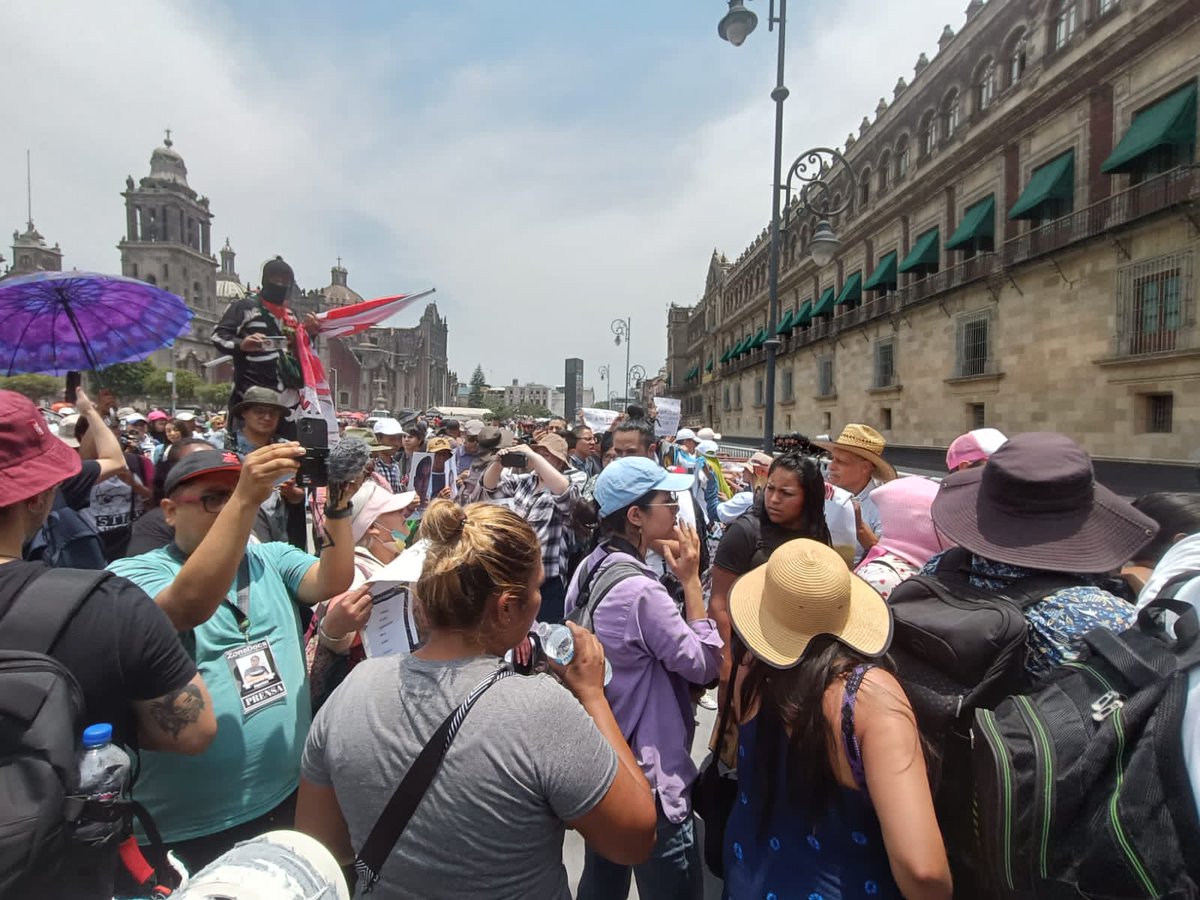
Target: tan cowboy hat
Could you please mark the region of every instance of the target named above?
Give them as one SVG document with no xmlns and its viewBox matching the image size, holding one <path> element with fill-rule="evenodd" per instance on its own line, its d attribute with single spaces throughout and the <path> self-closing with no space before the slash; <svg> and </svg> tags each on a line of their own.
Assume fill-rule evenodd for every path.
<svg viewBox="0 0 1200 900">
<path fill-rule="evenodd" d="M 897 474 L 893 466 L 881 457 L 886 445 L 886 441 L 881 434 L 869 426 L 853 423 L 845 426 L 837 440 L 832 442 L 816 440 L 810 442 L 815 446 L 831 451 L 836 448 L 845 450 L 871 462 L 875 468 L 876 474 L 881 481 L 889 481 L 896 478 Z"/>
<path fill-rule="evenodd" d="M 840 554 L 826 545 L 805 538 L 787 542 L 774 551 L 767 563 L 748 572 L 735 583 L 730 596 L 730 614 L 737 633 L 757 658 L 776 668 L 790 668 L 800 661 L 811 639 L 825 633 L 866 656 L 880 656 L 889 648 L 892 636 L 892 614 L 887 605 L 869 584 L 850 572 Z"/>
</svg>

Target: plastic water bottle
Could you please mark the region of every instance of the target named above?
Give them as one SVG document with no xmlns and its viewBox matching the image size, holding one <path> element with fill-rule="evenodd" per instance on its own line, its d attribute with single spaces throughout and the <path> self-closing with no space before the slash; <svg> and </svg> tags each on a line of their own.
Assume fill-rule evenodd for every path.
<svg viewBox="0 0 1200 900">
<path fill-rule="evenodd" d="M 122 798 L 128 786 L 131 768 L 129 756 L 123 749 L 112 743 L 112 724 L 102 723 L 89 726 L 83 732 L 83 753 L 80 763 L 80 794 L 90 801 L 108 805 L 114 804 Z M 114 815 L 112 822 L 87 818 L 86 812 L 76 828 L 76 839 L 84 843 L 99 844 L 122 839 L 124 829 L 122 817 Z"/>
<path fill-rule="evenodd" d="M 560 665 L 566 666 L 572 661 L 575 651 L 573 633 L 566 625 L 541 622 L 536 625 L 534 632 L 539 639 L 543 651 L 548 658 Z M 612 667 L 606 658 L 604 664 L 604 686 L 608 685 L 612 677 Z"/>
</svg>

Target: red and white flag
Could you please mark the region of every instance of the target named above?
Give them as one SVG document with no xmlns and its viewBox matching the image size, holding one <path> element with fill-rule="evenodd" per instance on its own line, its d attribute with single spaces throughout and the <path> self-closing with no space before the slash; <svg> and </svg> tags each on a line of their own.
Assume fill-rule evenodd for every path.
<svg viewBox="0 0 1200 900">
<path fill-rule="evenodd" d="M 320 334 L 327 337 L 346 337 L 376 326 L 400 312 L 417 300 L 433 293 L 433 288 L 416 294 L 400 295 L 370 300 L 318 313 L 317 318 L 321 321 Z"/>
</svg>

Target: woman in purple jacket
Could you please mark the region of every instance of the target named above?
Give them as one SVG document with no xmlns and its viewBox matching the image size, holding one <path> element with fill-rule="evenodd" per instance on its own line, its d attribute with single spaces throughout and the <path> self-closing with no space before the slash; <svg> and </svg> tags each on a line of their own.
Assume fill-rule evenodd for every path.
<svg viewBox="0 0 1200 900">
<path fill-rule="evenodd" d="M 568 615 L 578 606 L 590 608 L 593 625 L 614 673 L 605 692 L 616 719 L 655 794 L 658 808 L 657 841 L 650 860 L 635 867 L 616 865 L 588 848 L 577 900 L 622 900 L 628 895 L 631 871 L 636 878 L 640 896 L 666 900 L 700 900 L 703 894 L 703 875 L 689 795 L 698 772 L 689 754 L 695 728 L 689 686 L 717 680 L 723 643 L 713 620 L 707 617 L 699 575 L 699 536 L 692 527 L 677 524 L 678 498 L 691 487 L 693 476 L 669 473 L 649 459 L 632 457 L 615 460 L 596 479 L 594 494 L 599 520 L 599 545 L 580 566 L 565 598 Z M 648 548 L 662 555 L 685 590 L 682 611 L 643 560 Z M 604 574 L 613 564 L 622 566 L 620 580 Z"/>
</svg>

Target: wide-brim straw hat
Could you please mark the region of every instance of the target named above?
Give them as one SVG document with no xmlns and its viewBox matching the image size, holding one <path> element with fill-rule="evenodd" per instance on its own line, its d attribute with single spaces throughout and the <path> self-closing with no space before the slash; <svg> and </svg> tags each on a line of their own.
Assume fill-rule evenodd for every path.
<svg viewBox="0 0 1200 900">
<path fill-rule="evenodd" d="M 813 638 L 826 633 L 863 655 L 875 657 L 887 652 L 892 636 L 892 614 L 884 601 L 870 585 L 850 572 L 841 556 L 832 548 L 807 538 L 787 542 L 774 551 L 767 563 L 740 577 L 730 593 L 730 613 L 733 626 L 742 640 L 758 659 L 778 669 L 795 667 Z"/>
<path fill-rule="evenodd" d="M 1053 572 L 1107 573 L 1125 564 L 1157 534 L 1158 524 L 1096 481 L 1088 453 L 1065 435 L 1046 432 L 1015 435 L 996 451 L 984 466 L 962 471 L 945 478 L 931 508 L 934 524 L 950 540 L 982 558 L 1015 566 Z"/>
<path fill-rule="evenodd" d="M 845 426 L 836 441 L 825 441 L 815 440 L 811 441 L 812 445 L 828 450 L 841 449 L 852 453 L 872 463 L 875 469 L 876 475 L 881 481 L 889 481 L 897 477 L 896 469 L 881 456 L 886 446 L 886 441 L 878 431 L 866 425 L 852 423 Z"/>
</svg>

